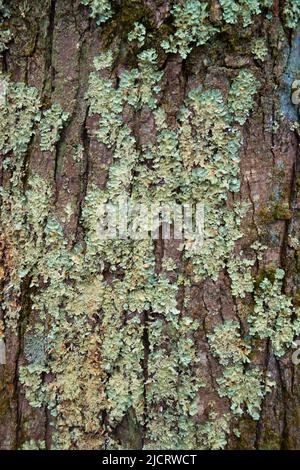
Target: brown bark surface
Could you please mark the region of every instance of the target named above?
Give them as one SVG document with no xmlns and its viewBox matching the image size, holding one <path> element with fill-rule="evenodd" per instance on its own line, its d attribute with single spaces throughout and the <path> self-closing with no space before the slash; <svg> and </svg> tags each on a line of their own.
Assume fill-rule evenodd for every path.
<svg viewBox="0 0 300 470">
<path fill-rule="evenodd" d="M 300 226 L 299 161 L 299 145 L 297 133 L 290 130 L 291 123 L 299 118 L 297 107 L 291 103 L 290 67 L 300 66 L 300 32 L 285 29 L 282 16 L 283 2 L 274 2 L 273 20 L 267 22 L 263 15 L 257 15 L 253 24 L 244 32 L 237 24 L 220 33 L 208 44 L 194 48 L 186 60 L 178 54 L 159 53 L 159 69 L 165 73 L 158 100 L 164 104 L 170 126 L 176 122 L 176 116 L 189 91 L 199 85 L 212 86 L 228 93 L 228 85 L 241 67 L 250 67 L 262 84 L 255 98 L 254 108 L 242 131 L 244 140 L 240 153 L 241 192 L 229 195 L 228 206 L 239 200 L 249 203 L 251 207 L 242 223 L 244 238 L 238 242 L 236 250 L 247 247 L 258 235 L 267 247 L 263 261 L 256 260 L 253 275 L 259 277 L 266 266 L 275 265 L 285 270 L 284 293 L 293 297 L 294 304 L 300 301 L 299 251 L 289 246 L 288 239 L 298 234 Z M 51 213 L 61 221 L 65 236 L 70 246 L 84 239 L 84 228 L 81 223 L 82 207 L 89 186 L 105 187 L 112 158 L 112 152 L 96 139 L 94 133 L 98 121 L 97 116 L 89 116 L 89 103 L 85 98 L 95 55 L 110 45 L 120 49 L 113 73 L 115 77 L 134 60 L 135 52 L 126 46 L 126 36 L 134 21 L 143 19 L 153 33 L 153 44 L 159 43 L 160 27 L 170 19 L 169 1 L 139 1 L 137 6 L 116 0 L 114 17 L 99 27 L 79 0 L 41 0 L 30 2 L 29 11 L 22 15 L 22 2 L 12 0 L 10 26 L 13 38 L 2 57 L 2 70 L 14 82 L 23 82 L 39 90 L 44 109 L 57 102 L 69 115 L 54 152 L 41 152 L 37 140 L 32 138 L 23 169 L 24 192 L 29 175 L 38 174 L 52 185 L 55 195 Z M 264 397 L 260 419 L 255 421 L 245 414 L 238 419 L 239 438 L 230 433 L 226 449 L 300 449 L 300 368 L 292 363 L 292 349 L 279 359 L 272 353 L 269 341 L 264 341 L 262 350 L 257 352 L 254 361 L 271 374 L 277 385 Z M 0 367 L 0 449 L 17 449 L 30 440 L 45 442 L 46 447 L 51 449 L 55 422 L 46 406 L 35 408 L 29 405 L 19 378 L 19 368 L 27 362 L 24 352 L 24 335 L 27 327 L 37 321 L 32 306 L 38 287 L 30 288 L 30 280 L 25 277 L 18 302 L 21 308 L 17 331 L 5 331 L 7 364 Z M 238 320 L 245 330 L 247 310 L 253 303 L 253 294 L 247 294 L 246 300 L 232 297 L 228 272 L 224 269 L 216 282 L 208 278 L 191 286 L 189 313 L 201 322 L 195 338 L 207 386 L 199 394 L 198 422 L 205 421 L 211 400 L 221 414 L 229 411 L 229 401 L 218 396 L 216 380 L 222 369 L 215 357 L 211 354 L 206 336 L 218 322 L 230 319 Z M 144 428 L 138 424 L 132 432 L 132 417 L 129 411 L 112 433 L 122 447 L 139 448 L 144 444 Z M 155 132 L 152 113 L 146 107 L 133 117 L 130 110 L 123 112 L 125 121 L 130 123 L 139 145 L 150 140 Z M 162 272 L 162 256 L 170 256 L 184 270 L 174 242 L 156 243 L 155 254 L 156 272 Z M 268 45 L 268 55 L 264 62 L 254 60 L 248 45 L 255 36 L 265 38 Z M 3 239 L 0 247 L 5 274 L 10 270 L 10 252 Z M 280 204 L 286 209 L 268 214 L 276 191 L 280 194 Z M 83 157 L 79 165 L 73 161 L 74 145 L 83 145 Z M 9 187 L 11 174 L 2 167 L 0 177 L 1 187 Z M 177 298 L 178 307 L 184 315 L 184 292 L 181 288 Z M 146 382 L 148 338 L 143 336 L 145 351 L 143 365 Z M 69 220 L 65 216 L 65 207 L 71 203 L 74 210 Z M 99 428 L 105 427 L 105 410 L 99 418 Z M 92 448 L 92 435 L 85 446 Z M 213 15 L 216 2 L 211 2 Z M 278 123 L 277 132 L 270 132 Z"/>
</svg>

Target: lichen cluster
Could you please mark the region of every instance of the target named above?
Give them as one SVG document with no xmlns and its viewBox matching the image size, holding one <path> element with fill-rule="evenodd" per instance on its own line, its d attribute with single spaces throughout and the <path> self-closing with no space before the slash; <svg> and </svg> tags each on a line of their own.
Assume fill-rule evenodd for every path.
<svg viewBox="0 0 300 470">
<path fill-rule="evenodd" d="M 10 11 L 4 0 L 0 0 L 0 54 L 7 48 L 7 44 L 11 39 L 12 37 L 10 29 L 8 28 L 6 24 L 7 20 L 10 16 Z"/>
<path fill-rule="evenodd" d="M 162 46 L 167 52 L 180 53 L 183 58 L 186 58 L 192 49 L 192 45 L 193 43 L 199 46 L 205 44 L 213 35 L 218 30 L 209 24 L 209 18 L 208 3 L 197 0 L 192 0 L 184 1 L 180 0 L 175 2 L 172 10 L 172 14 L 174 18 L 174 25 L 177 31 L 166 40 L 162 42 Z"/>
<path fill-rule="evenodd" d="M 220 0 L 220 4 L 222 8 L 223 12 L 223 18 L 225 22 L 231 24 L 235 24 L 239 21 L 242 20 L 244 28 L 248 26 L 253 22 L 253 16 L 261 13 L 264 8 L 268 7 L 272 7 L 273 1 L 271 0 Z"/>
<path fill-rule="evenodd" d="M 285 2 L 284 9 L 284 13 L 286 21 L 287 26 L 292 29 L 296 28 L 297 24 L 299 23 L 300 17 L 300 1 L 298 0 L 288 0 Z"/>
<path fill-rule="evenodd" d="M 54 186 L 37 174 L 26 174 L 26 157 L 32 145 L 55 156 L 61 133 L 69 118 L 58 102 L 43 110 L 38 91 L 22 83 L 14 83 L 1 76 L 6 98 L 0 101 L 0 151 L 4 157 L 3 167 L 10 172 L 10 181 L 1 192 L 1 240 L 7 249 L 2 276 L 6 280 L 3 295 L 4 324 L 0 327 L 1 338 L 5 329 L 16 330 L 21 318 L 24 325 L 24 364 L 20 369 L 20 380 L 30 406 L 48 408 L 54 428 L 53 449 L 117 449 L 134 446 L 154 449 L 220 449 L 226 446 L 228 436 L 240 416 L 247 412 L 254 420 L 259 420 L 263 399 L 274 384 L 262 365 L 252 362 L 256 349 L 268 341 L 274 354 L 280 358 L 300 332 L 299 313 L 283 290 L 284 270 L 277 268 L 273 276 L 264 275 L 258 283 L 254 275 L 255 261 L 260 260 L 263 249 L 258 240 L 248 247 L 247 256 L 237 245 L 243 236 L 241 222 L 249 207 L 233 198 L 240 190 L 239 168 L 243 126 L 253 111 L 260 83 L 253 70 L 244 68 L 233 72 L 228 81 L 227 92 L 212 85 L 192 86 L 172 120 L 162 97 L 164 76 L 156 48 L 144 48 L 147 28 L 135 20 L 127 40 L 140 46 L 135 65 L 114 69 L 118 51 L 108 50 L 96 56 L 86 95 L 89 113 L 98 122 L 90 138 L 105 147 L 111 158 L 105 188 L 88 183 L 79 222 L 84 230 L 81 242 L 63 230 L 63 222 L 54 211 Z M 200 248 L 191 238 L 178 243 L 174 259 L 167 254 L 159 264 L 157 253 L 160 243 L 149 236 L 144 239 L 104 239 L 99 236 L 99 211 L 103 204 L 118 202 L 121 196 L 149 207 L 152 203 L 205 204 L 205 242 Z M 195 0 L 173 2 L 173 32 L 160 44 L 166 52 L 178 53 L 185 59 L 194 46 L 206 44 L 218 31 L 211 23 L 208 4 Z M 213 320 L 207 330 L 191 309 L 191 287 L 208 280 L 216 283 L 226 275 L 235 305 L 249 304 L 249 314 L 243 323 L 238 319 L 239 309 L 228 319 L 215 318 L 214 312 L 206 312 Z M 270 1 L 221 1 L 222 19 L 228 25 L 242 21 L 246 28 L 263 9 L 272 6 Z M 217 413 L 214 398 L 201 413 L 200 397 L 208 386 L 198 333 L 208 341 L 208 352 L 220 371 L 216 381 L 216 400 L 227 398 L 223 414 Z M 112 15 L 111 2 L 82 0 L 98 23 L 105 23 Z M 127 419 L 128 430 L 142 434 L 143 443 L 133 443 L 129 432 L 124 445 L 117 432 Z M 263 43 L 257 41 L 252 48 L 255 59 L 262 61 L 267 53 Z M 82 142 L 74 147 L 73 161 L 80 162 L 84 152 Z M 44 448 L 45 443 L 29 441 L 22 448 Z M 136 118 L 144 125 L 142 138 L 137 138 Z M 292 18 L 286 13 L 289 22 L 294 24 L 297 9 L 294 4 Z M 22 311 L 25 296 L 28 311 Z"/>
<path fill-rule="evenodd" d="M 100 24 L 105 22 L 113 15 L 111 3 L 109 0 L 81 0 L 81 4 L 88 6 L 90 9 L 90 16 L 96 20 L 97 24 Z"/>
<path fill-rule="evenodd" d="M 205 44 L 213 38 L 217 32 L 222 31 L 222 28 L 228 24 L 235 25 L 241 22 L 245 28 L 252 24 L 256 15 L 260 14 L 265 9 L 272 7 L 272 0 L 220 0 L 221 12 L 221 17 L 217 23 L 211 21 L 210 7 L 209 3 L 198 0 L 175 0 L 171 11 L 175 32 L 162 42 L 161 45 L 167 52 L 179 53 L 185 59 L 191 51 L 194 46 L 199 46 Z M 294 5 L 290 7 L 286 5 L 286 16 L 289 27 L 294 27 L 297 21 L 298 7 Z"/>
</svg>

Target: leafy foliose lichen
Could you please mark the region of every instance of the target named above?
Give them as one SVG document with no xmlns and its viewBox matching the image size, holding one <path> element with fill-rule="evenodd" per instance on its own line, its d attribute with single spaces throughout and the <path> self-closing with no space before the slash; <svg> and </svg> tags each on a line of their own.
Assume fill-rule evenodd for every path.
<svg viewBox="0 0 300 470">
<path fill-rule="evenodd" d="M 265 61 L 268 53 L 268 50 L 266 42 L 264 38 L 257 38 L 259 39 L 255 39 L 252 43 L 252 46 L 251 51 L 253 55 L 255 58 L 256 59 L 262 62 Z"/>
<path fill-rule="evenodd" d="M 27 150 L 30 140 L 34 133 L 34 125 L 40 120 L 40 114 L 39 110 L 40 106 L 38 91 L 34 88 L 27 87 L 24 83 L 14 83 L 8 82 L 4 76 L 0 76 L 3 88 L 5 86 L 5 98 L 0 100 L 1 117 L 0 118 L 0 151 L 5 155 L 12 151 L 16 159 L 23 155 Z M 13 165 L 15 161 L 6 160 L 8 165 Z"/>
<path fill-rule="evenodd" d="M 182 57 L 185 59 L 192 49 L 192 44 L 201 45 L 205 44 L 215 33 L 218 30 L 210 24 L 209 20 L 208 3 L 197 0 L 189 0 L 185 1 L 181 0 L 177 0 L 172 9 L 172 14 L 174 18 L 174 25 L 176 29 L 175 33 L 165 40 L 161 44 L 165 51 L 175 53 L 179 52 Z"/>
<path fill-rule="evenodd" d="M 128 37 L 128 41 L 131 42 L 137 42 L 137 43 L 140 47 L 144 45 L 145 40 L 146 36 L 146 30 L 145 26 L 141 23 L 137 22 L 135 22 L 133 26 L 134 26 L 132 31 L 129 32 Z"/>
<path fill-rule="evenodd" d="M 287 27 L 292 29 L 296 28 L 298 23 L 299 23 L 300 17 L 300 0 L 288 0 L 285 2 L 284 9 L 284 14 Z"/>
<path fill-rule="evenodd" d="M 219 360 L 220 364 L 225 365 L 232 363 L 246 363 L 250 362 L 249 356 L 251 349 L 242 339 L 240 333 L 240 327 L 239 323 L 229 320 L 220 325 L 215 328 L 213 334 L 208 336 L 210 347 L 213 353 Z"/>
<path fill-rule="evenodd" d="M 42 151 L 54 151 L 55 145 L 59 140 L 60 132 L 63 128 L 65 122 L 68 120 L 69 114 L 63 111 L 63 110 L 59 104 L 54 103 L 51 108 L 46 111 L 42 113 L 40 125 L 40 147 Z"/>
<path fill-rule="evenodd" d="M 243 125 L 246 121 L 249 115 L 249 111 L 253 105 L 253 97 L 257 91 L 259 83 L 255 76 L 249 71 L 242 69 L 234 81 L 231 88 L 228 99 L 230 111 L 234 114 L 234 118 L 239 124 Z"/>
<path fill-rule="evenodd" d="M 219 386 L 218 392 L 221 397 L 228 397 L 231 401 L 231 408 L 234 413 L 238 415 L 242 415 L 245 407 L 250 416 L 255 420 L 259 420 L 262 400 L 264 397 L 270 390 L 273 384 L 269 378 L 265 379 L 261 370 L 257 367 L 252 368 L 245 371 L 242 365 L 226 367 L 221 378 L 217 379 Z"/>
<path fill-rule="evenodd" d="M 220 4 L 223 10 L 223 18 L 225 22 L 231 24 L 235 24 L 242 19 L 244 27 L 249 26 L 253 21 L 253 16 L 261 13 L 264 7 L 272 7 L 272 0 L 220 0 Z"/>
<path fill-rule="evenodd" d="M 227 437 L 230 432 L 230 424 L 231 418 L 230 414 L 218 415 L 216 412 L 212 411 L 209 414 L 209 419 L 205 423 L 200 425 L 199 429 L 200 433 L 200 448 L 204 449 L 217 450 L 224 449 L 227 443 Z"/>
<path fill-rule="evenodd" d="M 11 40 L 12 36 L 10 29 L 6 26 L 6 22 L 8 18 L 9 19 L 10 15 L 10 11 L 7 5 L 5 0 L 0 0 L 0 55 L 7 47 L 7 43 Z"/>
<path fill-rule="evenodd" d="M 95 19 L 98 25 L 99 24 L 104 23 L 110 18 L 111 18 L 113 13 L 111 3 L 109 0 L 81 0 L 82 4 L 90 7 L 91 15 L 91 17 Z"/>
<path fill-rule="evenodd" d="M 291 347 L 294 339 L 300 332 L 300 328 L 299 311 L 293 307 L 291 299 L 282 292 L 282 281 L 285 274 L 282 269 L 277 269 L 275 273 L 274 280 L 269 279 L 266 277 L 261 281 L 255 295 L 255 301 L 253 313 L 249 316 L 250 330 L 251 335 L 264 339 L 270 338 L 274 353 L 279 357 L 285 353 L 287 347 Z"/>
</svg>

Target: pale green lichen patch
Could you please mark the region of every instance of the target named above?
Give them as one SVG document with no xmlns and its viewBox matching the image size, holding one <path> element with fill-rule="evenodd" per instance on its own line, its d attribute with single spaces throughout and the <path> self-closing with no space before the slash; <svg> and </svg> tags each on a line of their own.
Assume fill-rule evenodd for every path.
<svg viewBox="0 0 300 470">
<path fill-rule="evenodd" d="M 232 363 L 250 363 L 249 355 L 252 349 L 242 339 L 240 333 L 240 327 L 239 323 L 229 320 L 220 325 L 215 328 L 213 334 L 209 335 L 208 338 L 212 353 L 219 359 L 220 364 L 225 365 Z"/>
<path fill-rule="evenodd" d="M 255 77 L 252 73 L 246 70 L 242 70 L 234 81 L 231 89 L 229 95 L 229 104 L 230 110 L 233 114 L 235 119 L 238 123 L 242 125 L 246 122 L 249 112 L 253 105 L 253 97 L 257 91 L 259 83 Z"/>
<path fill-rule="evenodd" d="M 145 40 L 146 36 L 146 30 L 145 26 L 141 23 L 137 22 L 135 22 L 133 26 L 133 27 L 132 31 L 129 32 L 128 37 L 128 41 L 131 42 L 136 42 L 140 47 L 144 45 Z"/>
<path fill-rule="evenodd" d="M 288 0 L 285 2 L 284 9 L 284 17 L 285 15 L 286 24 L 289 28 L 294 29 L 296 28 L 299 22 L 300 18 L 300 0 Z"/>
<path fill-rule="evenodd" d="M 7 19 L 11 18 L 10 17 L 10 11 L 7 5 L 6 4 L 6 0 L 0 0 L 0 55 L 7 47 L 8 42 L 12 39 L 12 35 L 10 29 L 6 25 Z"/>
<path fill-rule="evenodd" d="M 90 9 L 90 16 L 96 20 L 97 24 L 105 23 L 109 18 L 111 18 L 113 13 L 111 3 L 109 0 L 81 0 L 81 4 L 88 6 Z"/>
<path fill-rule="evenodd" d="M 220 0 L 220 3 L 223 10 L 223 18 L 225 22 L 231 24 L 235 24 L 242 20 L 244 28 L 248 26 L 253 22 L 253 16 L 260 14 L 264 8 L 268 7 L 272 7 L 273 1 L 271 0 Z"/>
<path fill-rule="evenodd" d="M 200 449 L 204 449 L 217 450 L 224 449 L 227 443 L 227 437 L 230 433 L 230 424 L 231 418 L 230 414 L 219 415 L 215 412 L 211 411 L 209 415 L 209 420 L 204 423 L 200 425 L 200 433 L 201 437 L 200 442 Z"/>
<path fill-rule="evenodd" d="M 219 386 L 218 394 L 219 393 L 221 397 L 228 397 L 231 401 L 231 408 L 234 414 L 241 415 L 243 414 L 245 409 L 254 420 L 259 420 L 262 400 L 274 384 L 269 378 L 265 379 L 262 371 L 257 367 L 252 368 L 245 371 L 242 365 L 229 366 L 225 369 L 221 378 L 217 379 Z"/>
<path fill-rule="evenodd" d="M 255 58 L 256 59 L 262 62 L 264 62 L 265 61 L 268 54 L 268 50 L 266 42 L 264 38 L 257 38 L 259 39 L 255 39 L 252 43 L 251 51 L 253 55 Z"/>
<path fill-rule="evenodd" d="M 250 115 L 259 84 L 252 71 L 242 69 L 229 86 L 229 95 L 214 87 L 197 87 L 189 91 L 171 127 L 166 112 L 160 101 L 163 74 L 158 65 L 158 55 L 154 47 L 139 51 L 134 67 L 115 69 L 116 51 L 108 51 L 95 58 L 87 93 L 90 115 L 99 117 L 94 137 L 110 151 L 112 159 L 104 189 L 88 183 L 81 211 L 82 243 L 70 246 L 62 227 L 62 221 L 52 215 L 53 188 L 38 175 L 29 175 L 25 189 L 21 183 L 22 165 L 32 137 L 39 132 L 42 151 L 53 151 L 68 116 L 57 103 L 41 114 L 38 92 L 23 85 L 6 82 L 7 98 L 1 105 L 0 149 L 5 155 L 5 165 L 13 171 L 11 185 L 1 192 L 1 225 L 11 264 L 4 291 L 5 327 L 16 327 L 20 319 L 22 290 L 26 281 L 36 325 L 26 325 L 24 337 L 25 362 L 20 369 L 20 378 L 28 401 L 34 408 L 47 407 L 56 430 L 52 445 L 58 449 L 124 448 L 130 444 L 121 440 L 119 430 L 126 423 L 130 432 L 144 432 L 144 449 L 223 449 L 235 418 L 247 412 L 255 421 L 259 418 L 262 401 L 273 383 L 260 367 L 252 364 L 253 344 L 258 339 L 270 339 L 276 355 L 281 356 L 299 331 L 297 312 L 282 291 L 282 272 L 278 270 L 274 279 L 263 279 L 256 288 L 252 273 L 255 255 L 250 259 L 241 251 L 236 251 L 236 242 L 242 238 L 241 221 L 248 207 L 231 199 L 240 190 L 239 169 L 239 153 L 242 143 L 241 127 Z M 99 236 L 99 213 L 103 204 L 116 202 L 120 196 L 149 205 L 153 202 L 204 203 L 206 215 L 204 246 L 198 246 L 192 236 L 177 247 L 184 272 L 177 273 L 177 260 L 166 254 L 158 270 L 157 243 L 149 236 L 144 239 L 106 239 Z M 226 412 L 222 415 L 216 412 L 217 404 L 211 401 L 204 411 L 200 398 L 208 386 L 198 341 L 199 335 L 204 336 L 202 324 L 190 310 L 190 285 L 207 279 L 217 281 L 221 273 L 231 282 L 231 295 L 242 299 L 254 292 L 255 307 L 243 325 L 233 320 L 226 320 L 207 333 L 210 352 L 222 366 L 222 375 L 217 378 L 218 394 L 214 393 L 215 400 L 225 397 Z M 208 4 L 196 0 L 180 1 L 171 8 L 175 29 L 163 46 L 166 52 L 178 52 L 185 58 L 193 46 L 205 44 L 217 32 L 210 22 Z M 235 24 L 241 20 L 247 26 L 270 2 L 222 1 L 224 23 Z M 112 16 L 110 1 L 83 1 L 100 24 Z M 127 38 L 142 47 L 147 33 L 142 23 L 135 23 Z M 136 138 L 135 122 L 144 112 L 153 127 L 140 139 Z M 74 147 L 73 158 L 77 164 L 82 161 L 86 150 L 80 144 Z M 263 61 L 262 45 L 256 44 L 254 55 Z M 28 442 L 23 447 L 42 447 L 43 443 Z M 67 219 L 71 215 L 72 207 L 69 203 L 65 209 Z M 250 248 L 259 251 L 258 243 Z"/>
<path fill-rule="evenodd" d="M 6 89 L 5 99 L 0 100 L 1 117 L 0 118 L 0 151 L 5 155 L 12 151 L 16 159 L 23 155 L 27 150 L 30 140 L 34 133 L 34 124 L 39 121 L 40 117 L 39 110 L 40 104 L 38 92 L 35 88 L 29 88 L 23 83 L 14 83 L 8 82 L 4 76 L 0 78 Z M 8 160 L 6 165 L 13 165 L 17 162 Z"/>
<path fill-rule="evenodd" d="M 55 149 L 55 145 L 58 141 L 60 136 L 60 131 L 62 130 L 65 123 L 69 119 L 69 114 L 63 111 L 63 110 L 59 104 L 54 104 L 51 108 L 46 111 L 42 113 L 40 125 L 40 146 L 42 151 L 52 151 Z"/>
<path fill-rule="evenodd" d="M 209 19 L 208 3 L 197 0 L 190 0 L 184 1 L 180 0 L 176 1 L 172 9 L 172 14 L 174 18 L 174 25 L 177 31 L 161 44 L 165 51 L 174 53 L 179 52 L 182 57 L 186 58 L 191 51 L 193 45 L 203 45 L 214 35 L 217 29 L 210 24 Z"/>
<path fill-rule="evenodd" d="M 291 299 L 282 293 L 282 281 L 285 274 L 283 270 L 277 269 L 273 280 L 266 277 L 261 281 L 254 297 L 255 301 L 254 310 L 249 318 L 250 328 L 250 334 L 257 337 L 264 339 L 270 338 L 273 351 L 278 357 L 283 356 L 287 348 L 292 346 L 294 338 L 299 335 L 300 331 L 299 311 L 294 308 Z"/>
</svg>

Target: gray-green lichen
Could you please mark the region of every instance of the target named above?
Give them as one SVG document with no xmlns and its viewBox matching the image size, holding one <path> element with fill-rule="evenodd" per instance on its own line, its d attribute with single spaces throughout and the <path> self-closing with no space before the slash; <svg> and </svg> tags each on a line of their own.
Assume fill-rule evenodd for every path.
<svg viewBox="0 0 300 470">
<path fill-rule="evenodd" d="M 299 318 L 300 314 L 299 310 L 293 307 L 291 299 L 282 293 L 282 281 L 285 275 L 283 269 L 277 269 L 273 281 L 266 277 L 261 282 L 258 289 L 255 293 L 255 298 L 254 312 L 249 316 L 250 330 L 250 335 L 265 339 L 270 338 L 273 351 L 278 357 L 283 356 L 287 348 L 292 346 L 294 338 L 300 334 L 300 323 Z"/>
<path fill-rule="evenodd" d="M 264 278 L 256 289 L 252 271 L 255 260 L 236 250 L 236 242 L 242 238 L 241 221 L 248 207 L 240 203 L 229 204 L 229 197 L 240 191 L 239 168 L 239 153 L 242 143 L 241 129 L 252 112 L 259 83 L 252 71 L 242 69 L 230 84 L 228 98 L 216 87 L 196 87 L 187 94 L 172 127 L 160 97 L 163 74 L 158 65 L 158 55 L 154 47 L 139 52 L 136 66 L 113 72 L 116 51 L 108 51 L 96 57 L 86 96 L 91 116 L 97 116 L 98 125 L 93 136 L 113 154 L 105 189 L 89 183 L 82 206 L 81 223 L 84 230 L 83 241 L 68 243 L 60 220 L 53 213 L 54 187 L 38 175 L 29 175 L 25 190 L 22 181 L 22 168 L 29 145 L 35 134 L 40 137 L 40 150 L 53 152 L 68 116 L 57 103 L 42 113 L 38 91 L 21 83 L 11 83 L 4 77 L 7 98 L 1 102 L 0 150 L 4 155 L 4 166 L 12 172 L 11 184 L 1 192 L 1 233 L 7 248 L 10 267 L 4 293 L 5 328 L 16 328 L 21 314 L 21 294 L 24 280 L 29 286 L 36 325 L 27 325 L 24 337 L 25 364 L 20 368 L 20 378 L 28 401 L 32 407 L 47 407 L 56 430 L 52 447 L 59 449 L 123 448 L 116 436 L 118 428 L 129 416 L 137 429 L 144 427 L 145 449 L 220 449 L 225 447 L 235 417 L 247 413 L 256 421 L 260 415 L 262 400 L 273 384 L 260 366 L 252 364 L 253 342 L 270 338 L 274 354 L 282 356 L 300 330 L 297 311 L 282 290 L 283 271 L 277 269 L 275 279 Z M 206 239 L 200 248 L 190 238 L 177 247 L 187 271 L 179 276 L 173 258 L 164 258 L 161 271 L 157 269 L 155 255 L 156 245 L 150 236 L 144 240 L 104 240 L 98 234 L 99 208 L 104 203 L 116 202 L 121 195 L 148 205 L 154 202 L 204 203 L 206 214 Z M 217 381 L 219 398 L 229 398 L 230 404 L 222 415 L 215 411 L 213 401 L 209 402 L 210 413 L 201 414 L 200 394 L 205 392 L 206 382 L 197 339 L 203 325 L 189 310 L 188 290 L 191 284 L 208 279 L 216 281 L 224 271 L 228 275 L 232 297 L 240 301 L 253 294 L 254 306 L 248 317 L 247 338 L 240 322 L 232 319 L 218 324 L 207 334 L 210 351 L 222 369 Z M 178 52 L 185 58 L 194 44 L 203 45 L 218 32 L 211 24 L 207 4 L 196 0 L 175 2 L 172 11 L 175 30 L 162 45 L 166 52 Z M 235 24 L 241 19 L 246 27 L 254 17 L 272 4 L 268 1 L 221 2 L 224 23 Z M 125 114 L 140 116 L 144 112 L 151 116 L 154 129 L 146 144 L 138 142 L 130 121 L 124 119 Z M 112 14 L 110 2 L 82 0 L 98 23 L 104 23 Z M 146 32 L 142 23 L 135 23 L 127 39 L 142 47 Z M 74 148 L 73 159 L 79 165 L 85 148 L 79 143 Z M 257 59 L 264 60 L 263 44 L 256 44 L 253 50 Z M 23 444 L 23 448 L 43 448 L 44 443 L 31 441 Z M 184 290 L 183 309 L 178 300 Z M 259 251 L 258 243 L 250 249 Z"/>
<path fill-rule="evenodd" d="M 133 27 L 132 31 L 129 32 L 128 37 L 128 41 L 131 42 L 137 42 L 137 43 L 140 47 L 144 45 L 145 40 L 146 36 L 146 30 L 145 26 L 141 23 L 137 22 L 135 22 L 133 26 Z"/>
<path fill-rule="evenodd" d="M 218 30 L 209 23 L 209 18 L 208 3 L 197 0 L 190 0 L 184 1 L 180 0 L 175 2 L 172 10 L 172 14 L 174 18 L 174 25 L 177 31 L 167 39 L 162 42 L 162 47 L 168 52 L 178 53 L 185 59 L 192 49 L 192 44 L 201 45 L 205 44 L 213 35 Z"/>
<path fill-rule="evenodd" d="M 60 134 L 65 122 L 68 120 L 69 114 L 63 111 L 60 105 L 55 103 L 51 108 L 46 111 L 42 113 L 40 125 L 40 146 L 42 151 L 53 151 L 55 148 L 55 144 L 58 142 Z"/>
<path fill-rule="evenodd" d="M 113 13 L 111 3 L 109 0 L 81 0 L 81 4 L 88 6 L 90 9 L 90 13 L 91 17 L 95 19 L 98 25 L 99 24 L 104 23 L 109 19 L 111 18 Z"/>
<path fill-rule="evenodd" d="M 228 397 L 231 402 L 231 408 L 234 414 L 241 415 L 245 412 L 245 409 L 254 420 L 258 420 L 260 416 L 261 404 L 264 397 L 271 389 L 274 384 L 268 377 L 266 381 L 263 374 L 263 373 L 259 368 L 255 367 L 244 370 L 243 365 L 236 365 L 225 368 L 222 376 L 217 381 L 220 387 L 218 391 L 221 397 Z"/>
<path fill-rule="evenodd" d="M 288 0 L 285 2 L 284 9 L 284 14 L 286 22 L 286 24 L 289 28 L 294 29 L 296 28 L 299 22 L 300 18 L 300 1 L 298 0 Z"/>
<path fill-rule="evenodd" d="M 251 72 L 246 70 L 242 70 L 234 81 L 229 94 L 229 104 L 230 110 L 233 114 L 235 119 L 239 124 L 243 125 L 246 121 L 249 112 L 248 110 L 252 108 L 253 104 L 253 96 L 257 92 L 258 86 L 258 82 Z"/>
<path fill-rule="evenodd" d="M 6 25 L 7 19 L 11 18 L 10 17 L 10 11 L 4 0 L 0 0 L 0 55 L 7 47 L 7 43 L 12 39 L 12 35 L 10 30 Z"/>
<path fill-rule="evenodd" d="M 225 22 L 231 24 L 235 24 L 242 20 L 244 28 L 248 26 L 253 22 L 253 16 L 261 13 L 264 8 L 268 7 L 272 7 L 273 1 L 271 0 L 220 0 L 220 4 L 222 8 L 223 12 L 223 18 Z"/>
</svg>

